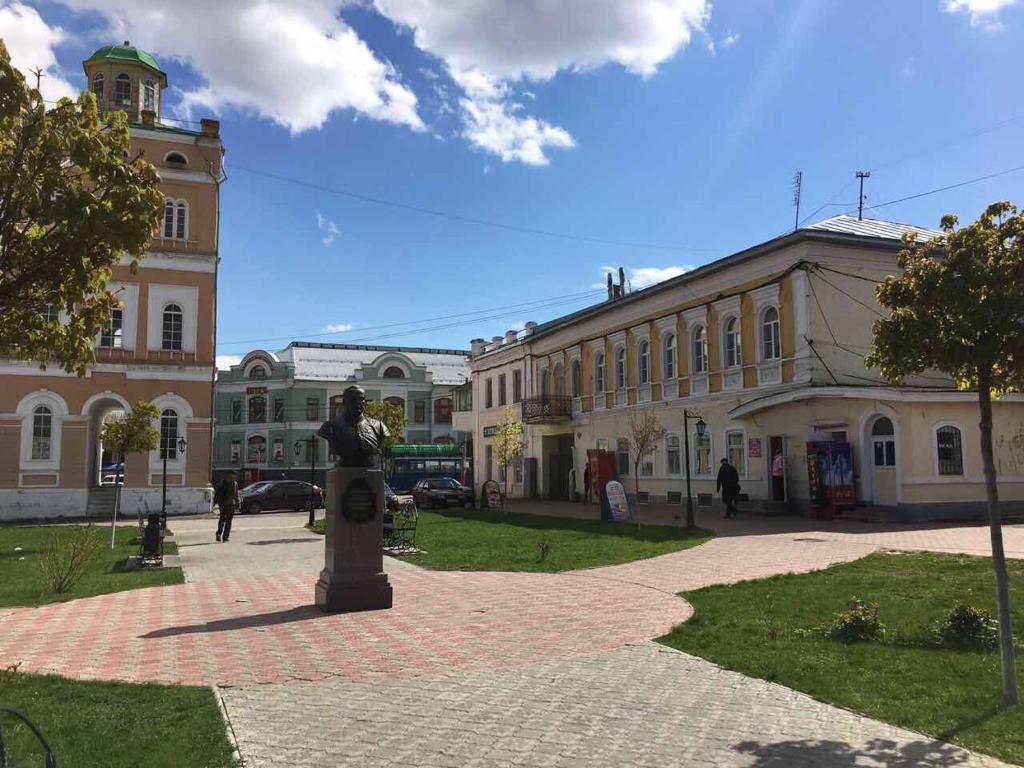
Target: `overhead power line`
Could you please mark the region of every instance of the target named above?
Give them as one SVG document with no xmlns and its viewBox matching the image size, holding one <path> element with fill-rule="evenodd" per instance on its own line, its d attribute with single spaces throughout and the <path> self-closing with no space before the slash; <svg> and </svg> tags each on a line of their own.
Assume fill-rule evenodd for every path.
<svg viewBox="0 0 1024 768">
<path fill-rule="evenodd" d="M 562 232 L 492 220 L 415 205 L 395 201 L 252 168 L 242 165 L 232 164 L 230 168 L 254 175 L 330 194 L 346 197 L 368 203 L 469 224 L 558 239 L 629 248 L 686 253 L 721 253 L 723 249 L 697 248 L 618 240 L 586 235 Z"/>
<path fill-rule="evenodd" d="M 962 187 L 1024 170 L 1024 165 L 1019 165 L 1014 167 L 993 173 L 919 193 L 906 196 L 867 207 L 868 210 L 874 210 L 915 199 Z"/>
</svg>

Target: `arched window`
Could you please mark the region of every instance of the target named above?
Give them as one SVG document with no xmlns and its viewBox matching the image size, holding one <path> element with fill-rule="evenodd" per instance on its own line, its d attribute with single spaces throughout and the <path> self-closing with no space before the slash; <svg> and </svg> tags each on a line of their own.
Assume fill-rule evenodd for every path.
<svg viewBox="0 0 1024 768">
<path fill-rule="evenodd" d="M 540 395 L 543 397 L 547 397 L 550 392 L 550 388 L 549 373 L 547 367 L 541 370 L 540 383 Z"/>
<path fill-rule="evenodd" d="M 162 349 L 170 351 L 181 351 L 183 335 L 183 313 L 181 307 L 176 304 L 169 304 L 164 307 L 162 318 Z"/>
<path fill-rule="evenodd" d="M 122 106 L 130 106 L 131 100 L 131 82 L 128 74 L 120 73 L 115 80 L 115 104 Z"/>
<path fill-rule="evenodd" d="M 265 397 L 261 395 L 249 396 L 248 405 L 248 423 L 265 423 L 267 416 L 267 402 Z"/>
<path fill-rule="evenodd" d="M 250 370 L 249 374 L 249 378 L 253 379 L 257 379 L 261 380 L 266 378 L 267 373 L 266 368 L 262 365 L 256 365 Z"/>
<path fill-rule="evenodd" d="M 556 397 L 561 397 L 564 392 L 564 370 L 561 363 L 556 363 L 553 374 L 553 395 Z"/>
<path fill-rule="evenodd" d="M 405 372 L 399 367 L 395 366 L 389 366 L 384 371 L 382 375 L 384 378 L 405 379 Z"/>
<path fill-rule="evenodd" d="M 616 350 L 615 367 L 615 385 L 616 389 L 620 390 L 625 388 L 627 379 L 626 374 L 626 351 L 624 347 L 620 347 Z"/>
<path fill-rule="evenodd" d="M 647 384 L 650 380 L 650 346 L 648 341 L 642 340 L 638 346 L 638 368 L 639 384 Z"/>
<path fill-rule="evenodd" d="M 574 399 L 580 397 L 582 393 L 582 386 L 581 365 L 579 359 L 574 359 L 571 364 L 571 395 Z"/>
<path fill-rule="evenodd" d="M 440 424 L 450 424 L 452 421 L 452 400 L 449 398 L 439 398 L 434 403 L 434 422 Z"/>
<path fill-rule="evenodd" d="M 780 326 L 778 310 L 774 307 L 769 307 L 763 314 L 761 324 L 761 355 L 763 360 L 775 360 L 781 358 Z"/>
<path fill-rule="evenodd" d="M 737 367 L 741 365 L 742 361 L 741 344 L 741 332 L 739 318 L 732 317 L 727 320 L 724 331 L 725 364 L 727 368 Z"/>
<path fill-rule="evenodd" d="M 165 204 L 162 234 L 165 239 L 187 240 L 188 232 L 188 203 L 183 200 L 167 200 Z"/>
<path fill-rule="evenodd" d="M 267 442 L 265 437 L 257 435 L 248 438 L 247 443 L 247 459 L 248 463 L 261 464 L 266 462 L 266 452 Z"/>
<path fill-rule="evenodd" d="M 144 100 L 143 109 L 155 111 L 156 91 L 154 81 L 147 79 L 144 84 Z"/>
<path fill-rule="evenodd" d="M 103 73 L 97 73 L 93 78 L 92 85 L 92 89 L 95 95 L 98 105 L 101 109 L 104 96 L 104 85 L 105 79 Z"/>
<path fill-rule="evenodd" d="M 46 406 L 37 406 L 33 411 L 33 425 L 31 451 L 31 459 L 36 460 L 49 460 L 51 456 L 52 432 L 52 410 Z"/>
<path fill-rule="evenodd" d="M 692 370 L 694 374 L 703 374 L 708 372 L 708 349 L 706 328 L 702 325 L 697 325 L 691 333 L 692 365 Z"/>
<path fill-rule="evenodd" d="M 665 336 L 663 344 L 664 359 L 663 376 L 665 380 L 670 380 L 676 378 L 676 362 L 677 358 L 676 339 L 674 334 L 670 333 Z"/>
<path fill-rule="evenodd" d="M 178 415 L 173 409 L 166 409 L 162 411 L 160 421 L 160 458 L 173 461 L 177 456 L 178 424 Z"/>
<path fill-rule="evenodd" d="M 167 165 L 184 167 L 188 165 L 188 161 L 186 156 L 179 152 L 170 152 L 164 157 L 164 161 Z"/>
<path fill-rule="evenodd" d="M 599 352 L 595 354 L 594 363 L 594 394 L 596 395 L 605 392 L 605 357 L 603 353 Z"/>
<path fill-rule="evenodd" d="M 896 467 L 895 440 L 893 422 L 887 417 L 883 416 L 877 419 L 872 426 L 873 464 L 878 467 Z"/>
<path fill-rule="evenodd" d="M 951 425 L 943 425 L 936 430 L 937 467 L 939 475 L 964 475 L 962 447 L 962 436 L 961 431 L 958 427 Z"/>
</svg>

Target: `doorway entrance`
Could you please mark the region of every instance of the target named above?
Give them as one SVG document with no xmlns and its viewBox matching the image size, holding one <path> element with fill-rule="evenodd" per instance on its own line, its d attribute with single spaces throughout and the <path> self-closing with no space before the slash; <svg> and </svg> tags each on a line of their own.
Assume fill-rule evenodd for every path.
<svg viewBox="0 0 1024 768">
<path fill-rule="evenodd" d="M 546 498 L 560 500 L 569 500 L 571 496 L 571 474 L 574 467 L 573 455 L 574 445 L 574 436 L 570 434 L 543 436 L 542 444 L 545 468 L 545 481 Z"/>
<path fill-rule="evenodd" d="M 895 432 L 892 420 L 886 416 L 878 416 L 870 426 L 870 436 L 872 467 L 872 501 L 877 506 L 896 506 L 898 502 L 898 492 L 896 462 L 897 458 Z"/>
<path fill-rule="evenodd" d="M 786 436 L 768 436 L 768 453 L 767 457 L 768 467 L 768 474 L 771 480 L 771 500 L 777 502 L 785 502 L 788 498 L 787 463 L 786 446 Z"/>
</svg>

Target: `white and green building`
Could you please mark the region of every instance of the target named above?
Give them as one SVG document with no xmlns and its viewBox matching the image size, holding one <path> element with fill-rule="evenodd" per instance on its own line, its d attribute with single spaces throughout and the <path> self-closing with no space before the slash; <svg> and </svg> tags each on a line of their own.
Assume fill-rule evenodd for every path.
<svg viewBox="0 0 1024 768">
<path fill-rule="evenodd" d="M 472 437 L 452 429 L 453 389 L 465 383 L 469 374 L 469 352 L 456 350 L 294 342 L 281 351 L 252 350 L 238 364 L 218 373 L 215 390 L 214 480 L 230 469 L 238 473 L 241 485 L 261 479 L 309 479 L 312 470 L 321 486 L 328 460 L 325 441 L 313 438 L 321 423 L 334 415 L 341 404 L 343 390 L 356 383 L 365 389 L 369 400 L 387 400 L 404 408 L 408 423 L 401 437 L 409 444 L 459 443 Z"/>
</svg>

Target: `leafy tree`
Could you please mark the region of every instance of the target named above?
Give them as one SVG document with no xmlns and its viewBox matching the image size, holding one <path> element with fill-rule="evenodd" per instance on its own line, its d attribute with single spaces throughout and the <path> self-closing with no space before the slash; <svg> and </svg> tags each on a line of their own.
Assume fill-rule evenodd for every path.
<svg viewBox="0 0 1024 768">
<path fill-rule="evenodd" d="M 158 447 L 160 442 L 160 430 L 154 426 L 161 415 L 158 407 L 146 401 L 139 401 L 132 410 L 120 418 L 114 419 L 105 423 L 101 435 L 102 443 L 113 451 L 120 461 L 124 462 L 128 453 L 146 453 Z M 111 535 L 111 548 L 114 549 L 115 526 L 120 503 L 122 474 L 119 470 L 116 474 L 116 486 Z"/>
<path fill-rule="evenodd" d="M 992 437 L 992 398 L 1011 391 L 1020 391 L 1024 380 L 1024 219 L 1010 202 L 991 203 L 977 221 L 957 230 L 958 217 L 946 214 L 941 221 L 945 235 L 921 244 L 908 234 L 898 260 L 904 274 L 887 278 L 877 289 L 878 302 L 889 311 L 889 317 L 875 322 L 873 350 L 865 362 L 880 369 L 885 377 L 896 382 L 929 369 L 937 369 L 951 375 L 959 389 L 977 391 L 980 414 L 980 437 L 997 597 L 1004 696 L 1007 705 L 1018 704 L 1008 586 Z"/>
<path fill-rule="evenodd" d="M 641 411 L 634 406 L 629 410 L 631 441 L 635 452 L 634 469 L 635 491 L 639 499 L 639 468 L 644 456 L 652 452 L 658 442 L 665 437 L 665 430 L 661 425 L 653 409 L 645 409 Z"/>
<path fill-rule="evenodd" d="M 505 487 L 504 491 L 506 498 L 508 495 L 508 467 L 523 455 L 525 447 L 523 440 L 523 423 L 516 418 L 515 409 L 511 406 L 505 406 L 495 432 L 493 448 L 498 466 L 503 470 Z"/>
<path fill-rule="evenodd" d="M 389 452 L 394 445 L 402 442 L 401 434 L 407 423 L 406 413 L 402 406 L 383 400 L 367 400 L 365 404 L 365 412 L 366 416 L 383 422 L 391 436 L 386 440 L 386 448 Z"/>
<path fill-rule="evenodd" d="M 110 320 L 111 312 L 120 302 L 106 289 L 113 268 L 125 253 L 134 258 L 130 265 L 133 272 L 160 218 L 163 202 L 155 170 L 141 158 L 129 159 L 129 133 L 126 113 L 114 110 L 101 124 L 92 92 L 83 93 L 76 102 L 65 98 L 48 111 L 38 90 L 28 87 L 22 74 L 12 66 L 5 46 L 0 40 L 0 317 L 0 355 L 28 360 L 55 361 L 66 370 L 82 374 L 95 357 L 94 337 Z M 47 307 L 66 313 L 67 322 L 47 321 Z"/>
</svg>

